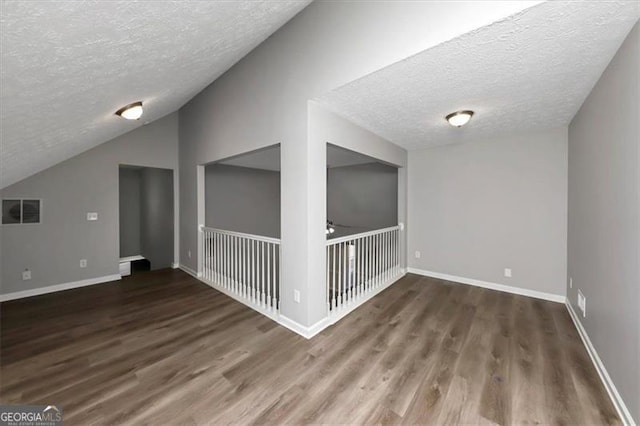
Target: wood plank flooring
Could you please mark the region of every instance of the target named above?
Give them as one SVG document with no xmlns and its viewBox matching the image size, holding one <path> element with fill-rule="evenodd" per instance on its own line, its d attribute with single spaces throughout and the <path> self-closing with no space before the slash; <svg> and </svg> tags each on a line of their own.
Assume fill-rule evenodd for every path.
<svg viewBox="0 0 640 426">
<path fill-rule="evenodd" d="M 617 424 L 621 423 L 563 305 L 409 274 L 403 279 L 313 339 L 306 340 L 180 271 L 167 270 L 147 273 L 115 282 L 0 304 L 0 399 L 3 404 L 55 404 L 63 407 L 66 424 L 245 424 L 322 423 L 337 424 Z"/>
</svg>

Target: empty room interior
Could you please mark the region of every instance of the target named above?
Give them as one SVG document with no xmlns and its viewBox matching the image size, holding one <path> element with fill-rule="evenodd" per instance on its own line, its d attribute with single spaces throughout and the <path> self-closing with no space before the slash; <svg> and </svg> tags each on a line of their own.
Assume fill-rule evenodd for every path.
<svg viewBox="0 0 640 426">
<path fill-rule="evenodd" d="M 17 425 L 100 424 L 461 424 L 634 425 L 640 423 L 640 1 L 337 1 L 323 0 L 38 2 L 5 0 L 1 2 L 0 193 L 0 423 Z"/>
</svg>

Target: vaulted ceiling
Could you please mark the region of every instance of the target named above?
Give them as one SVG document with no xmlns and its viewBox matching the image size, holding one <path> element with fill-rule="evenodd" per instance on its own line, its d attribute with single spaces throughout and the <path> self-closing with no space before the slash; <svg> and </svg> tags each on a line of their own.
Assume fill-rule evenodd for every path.
<svg viewBox="0 0 640 426">
<path fill-rule="evenodd" d="M 438 145 L 463 142 L 506 133 L 567 126 L 640 16 L 640 1 L 569 2 L 565 1 L 551 1 L 543 3 L 434 47 L 348 84 L 323 96 L 319 101 L 335 112 L 407 149 L 418 149 Z M 469 124 L 461 128 L 452 128 L 444 118 L 448 112 L 472 109 L 476 112 Z"/>
<path fill-rule="evenodd" d="M 187 1 L 142 2 L 120 1 L 98 2 L 2 0 L 1 7 L 1 63 L 0 189 L 176 110 L 192 98 L 311 2 L 307 0 Z M 318 99 L 322 104 L 368 129 L 408 149 L 460 142 L 501 133 L 563 126 L 569 122 L 640 15 L 640 2 L 632 1 L 580 2 L 558 1 L 522 3 L 518 13 L 435 46 L 333 90 Z M 114 118 L 114 112 L 124 104 L 140 100 L 145 102 L 144 120 L 134 122 Z M 460 129 L 451 128 L 443 118 L 448 112 L 470 108 L 477 112 L 469 125 Z"/>
<path fill-rule="evenodd" d="M 270 1 L 98 1 L 92 2 L 3 0 L 1 6 L 1 97 L 0 188 L 8 185 L 178 109 L 306 6 L 312 0 Z M 144 121 L 114 120 L 114 112 L 125 104 L 139 100 L 145 101 Z"/>
<path fill-rule="evenodd" d="M 280 146 L 276 145 L 247 153 L 234 157 L 220 161 L 217 163 L 227 165 L 275 171 L 281 171 L 280 150 Z M 331 144 L 327 144 L 327 155 L 326 162 L 328 168 L 332 168 L 365 164 L 375 163 L 379 161 L 369 156 L 340 147 Z"/>
</svg>

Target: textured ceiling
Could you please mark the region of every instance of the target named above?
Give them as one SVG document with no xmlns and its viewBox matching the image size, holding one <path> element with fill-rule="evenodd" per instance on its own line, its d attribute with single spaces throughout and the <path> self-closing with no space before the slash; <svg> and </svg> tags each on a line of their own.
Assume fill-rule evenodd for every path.
<svg viewBox="0 0 640 426">
<path fill-rule="evenodd" d="M 278 145 L 262 149 L 228 159 L 220 161 L 220 164 L 276 171 L 280 171 L 280 147 Z M 331 144 L 327 144 L 327 167 L 331 168 L 378 162 L 374 158 L 349 150 Z"/>
<path fill-rule="evenodd" d="M 139 1 L 1 1 L 1 81 L 0 188 L 8 185 L 176 110 L 209 84 L 306 6 L 311 1 Z M 138 100 L 145 102 L 145 113 L 141 121 L 133 122 L 115 118 L 114 112 L 123 105 Z"/>
<path fill-rule="evenodd" d="M 322 97 L 319 101 L 329 108 L 368 129 L 408 149 L 463 142 L 499 134 L 564 126 L 569 123 L 640 15 L 640 2 L 577 2 L 555 1 L 540 4 L 525 11 L 437 46 L 350 83 Z M 466 127 L 452 128 L 444 119 L 445 114 L 461 109 L 472 109 L 477 113 Z"/>
</svg>

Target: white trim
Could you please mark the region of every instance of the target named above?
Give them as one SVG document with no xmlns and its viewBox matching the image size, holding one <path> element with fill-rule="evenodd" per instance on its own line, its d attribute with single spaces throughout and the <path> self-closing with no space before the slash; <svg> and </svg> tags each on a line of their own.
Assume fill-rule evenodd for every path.
<svg viewBox="0 0 640 426">
<path fill-rule="evenodd" d="M 325 245 L 329 246 L 365 237 L 377 235 L 397 230 L 401 230 L 400 225 L 396 225 L 396 226 L 379 229 L 374 230 L 356 234 L 352 234 L 341 237 L 335 238 L 328 238 Z"/>
<path fill-rule="evenodd" d="M 413 268 L 408 268 L 408 272 L 429 277 L 480 287 L 509 293 L 531 297 L 559 303 L 566 303 L 566 296 L 526 289 L 489 282 L 435 272 Z"/>
<path fill-rule="evenodd" d="M 343 318 L 399 280 L 406 275 L 406 271 L 401 268 L 401 274 L 385 283 L 361 299 L 347 306 L 333 314 L 322 319 L 311 326 L 307 327 L 281 314 L 276 321 L 281 325 L 308 339 L 310 339 L 325 329 L 336 323 Z"/>
<path fill-rule="evenodd" d="M 179 264 L 178 267 L 178 268 L 197 279 L 199 279 L 198 273 L 194 270 L 187 266 L 183 264 Z"/>
<path fill-rule="evenodd" d="M 634 421 L 630 413 L 607 371 L 604 365 L 591 341 L 578 316 L 574 310 L 570 302 L 566 300 L 565 304 L 570 315 L 593 363 L 608 394 L 622 421 L 626 425 L 635 425 Z"/>
<path fill-rule="evenodd" d="M 103 283 L 107 282 L 120 280 L 122 278 L 118 273 L 113 275 L 110 275 L 61 284 L 44 287 L 5 294 L 0 295 L 0 302 L 8 301 L 40 295 L 56 292 L 77 288 Z"/>
<path fill-rule="evenodd" d="M 141 255 L 135 255 L 133 256 L 129 256 L 120 258 L 119 262 L 130 262 L 140 260 L 144 260 L 145 258 Z"/>
<path fill-rule="evenodd" d="M 175 262 L 172 262 L 171 264 L 171 268 L 174 269 L 178 269 L 180 267 L 179 263 Z"/>
<path fill-rule="evenodd" d="M 281 314 L 280 314 L 277 320 L 278 323 L 284 327 L 298 334 L 307 339 L 310 339 L 332 324 L 330 318 L 326 317 L 322 319 L 314 324 L 308 327 L 301 324 Z"/>
<path fill-rule="evenodd" d="M 254 234 L 250 234 L 232 231 L 224 230 L 225 229 L 212 228 L 201 225 L 200 227 L 200 231 L 205 231 L 211 233 L 215 233 L 234 236 L 253 240 L 262 241 L 275 244 L 280 244 L 281 240 L 276 238 L 268 237 Z"/>
</svg>

